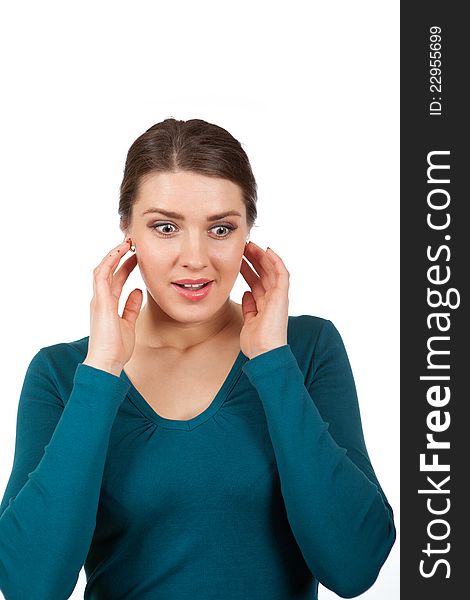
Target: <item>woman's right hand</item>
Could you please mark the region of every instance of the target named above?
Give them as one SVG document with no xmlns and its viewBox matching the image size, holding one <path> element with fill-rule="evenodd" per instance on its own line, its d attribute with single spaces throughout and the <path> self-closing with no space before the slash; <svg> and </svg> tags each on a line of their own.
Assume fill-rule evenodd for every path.
<svg viewBox="0 0 470 600">
<path fill-rule="evenodd" d="M 119 376 L 124 366 L 128 362 L 132 355 L 135 343 L 135 323 L 141 309 L 143 297 L 142 289 L 134 289 L 129 295 L 123 310 L 122 318 L 118 315 L 119 299 L 125 282 L 137 263 L 136 256 L 134 252 L 122 265 L 116 273 L 114 272 L 120 260 L 129 249 L 129 240 L 126 240 L 107 254 L 93 272 L 93 297 L 90 304 L 90 332 L 87 356 L 83 363 L 109 372 Z"/>
</svg>

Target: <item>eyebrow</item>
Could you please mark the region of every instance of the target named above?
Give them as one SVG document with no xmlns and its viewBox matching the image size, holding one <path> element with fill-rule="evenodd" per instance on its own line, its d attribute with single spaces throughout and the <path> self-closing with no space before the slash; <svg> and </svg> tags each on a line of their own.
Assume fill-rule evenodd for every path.
<svg viewBox="0 0 470 600">
<path fill-rule="evenodd" d="M 184 221 L 185 217 L 178 213 L 171 211 L 164 210 L 160 208 L 153 208 L 153 207 L 146 210 L 142 213 L 142 217 L 146 214 L 153 213 L 159 213 L 164 215 L 170 218 L 179 219 Z M 207 217 L 207 222 L 215 221 L 223 218 L 227 216 L 237 216 L 241 217 L 241 215 L 238 211 L 230 210 L 217 214 Z"/>
</svg>

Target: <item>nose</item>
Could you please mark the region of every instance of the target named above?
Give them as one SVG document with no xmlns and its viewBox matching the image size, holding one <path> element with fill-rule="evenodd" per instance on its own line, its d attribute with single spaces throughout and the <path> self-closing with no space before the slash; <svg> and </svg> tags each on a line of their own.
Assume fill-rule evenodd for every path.
<svg viewBox="0 0 470 600">
<path fill-rule="evenodd" d="M 208 262 L 207 243 L 196 234 L 192 235 L 189 235 L 181 239 L 180 256 L 180 262 L 182 266 L 195 270 L 199 270 L 205 267 Z"/>
</svg>

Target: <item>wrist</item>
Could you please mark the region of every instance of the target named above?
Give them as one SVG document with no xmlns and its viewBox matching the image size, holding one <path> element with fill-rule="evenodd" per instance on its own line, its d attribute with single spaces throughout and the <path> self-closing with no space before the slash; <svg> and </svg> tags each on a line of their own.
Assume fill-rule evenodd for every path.
<svg viewBox="0 0 470 600">
<path fill-rule="evenodd" d="M 123 365 L 118 363 L 113 362 L 100 359 L 95 359 L 92 357 L 87 356 L 82 364 L 88 365 L 101 370 L 106 371 L 118 377 L 119 377 L 123 369 Z"/>
<path fill-rule="evenodd" d="M 287 340 L 273 345 L 267 348 L 262 349 L 258 349 L 249 355 L 250 360 L 270 351 L 279 348 L 288 344 Z"/>
</svg>

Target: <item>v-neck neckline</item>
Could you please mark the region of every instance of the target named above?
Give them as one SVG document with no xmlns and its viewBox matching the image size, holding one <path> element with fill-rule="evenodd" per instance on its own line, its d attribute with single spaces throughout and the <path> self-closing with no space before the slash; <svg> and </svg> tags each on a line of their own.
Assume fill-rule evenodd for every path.
<svg viewBox="0 0 470 600">
<path fill-rule="evenodd" d="M 174 419 L 170 419 L 159 415 L 153 407 L 146 400 L 133 384 L 123 368 L 120 377 L 131 385 L 127 394 L 139 410 L 147 417 L 161 427 L 169 429 L 175 429 L 192 430 L 215 414 L 226 399 L 237 380 L 242 370 L 242 365 L 249 359 L 240 350 L 228 374 L 209 406 L 196 416 L 186 420 Z"/>
</svg>

